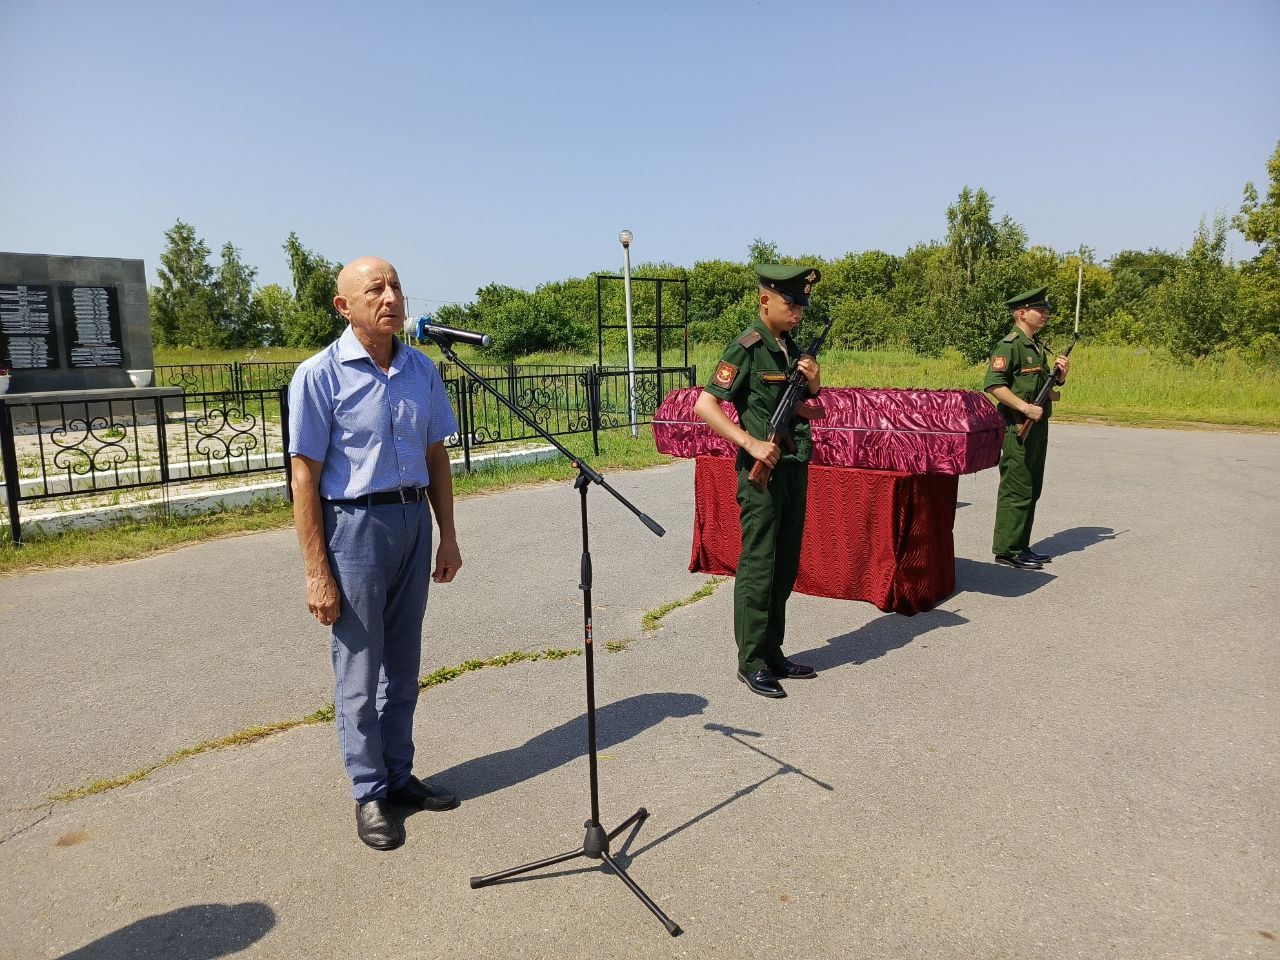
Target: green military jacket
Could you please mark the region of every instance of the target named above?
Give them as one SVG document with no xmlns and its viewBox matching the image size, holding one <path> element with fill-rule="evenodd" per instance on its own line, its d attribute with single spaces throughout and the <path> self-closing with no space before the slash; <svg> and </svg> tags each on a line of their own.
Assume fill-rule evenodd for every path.
<svg viewBox="0 0 1280 960">
<path fill-rule="evenodd" d="M 705 390 L 718 399 L 731 402 L 737 411 L 742 426 L 754 439 L 767 439 L 769 422 L 787 387 L 788 375 L 802 352 L 788 333 L 781 336 L 786 352 L 761 319 L 757 318 L 749 328 L 727 346 Z M 795 452 L 788 452 L 781 443 L 782 459 L 805 463 L 810 459 L 812 448 L 809 422 L 797 416 L 792 434 L 796 447 Z M 738 450 L 738 469 L 750 466 L 755 460 L 744 450 Z"/>
<path fill-rule="evenodd" d="M 1046 349 L 1017 327 L 997 343 L 988 364 L 983 384 L 984 391 L 996 386 L 1006 386 L 1021 400 L 1031 403 L 1048 378 L 1053 376 L 1053 360 Z M 1008 424 L 1021 424 L 1023 418 L 1019 412 L 999 402 L 998 409 Z M 1043 406 L 1045 419 L 1051 415 L 1051 402 L 1047 398 Z"/>
</svg>

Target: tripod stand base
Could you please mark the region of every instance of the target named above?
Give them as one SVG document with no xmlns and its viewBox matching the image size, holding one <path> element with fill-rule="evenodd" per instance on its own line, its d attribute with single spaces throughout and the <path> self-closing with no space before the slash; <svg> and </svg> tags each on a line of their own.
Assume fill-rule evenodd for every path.
<svg viewBox="0 0 1280 960">
<path fill-rule="evenodd" d="M 587 821 L 584 825 L 586 829 L 583 845 L 573 850 L 487 875 L 471 877 L 469 882 L 472 889 L 494 884 L 521 874 L 581 857 L 602 860 L 627 886 L 664 926 L 672 936 L 678 936 L 683 932 L 681 927 L 669 918 L 609 854 L 609 842 L 633 825 L 642 823 L 649 814 L 643 807 L 612 830 L 606 833 L 604 829 L 597 821 Z"/>
</svg>

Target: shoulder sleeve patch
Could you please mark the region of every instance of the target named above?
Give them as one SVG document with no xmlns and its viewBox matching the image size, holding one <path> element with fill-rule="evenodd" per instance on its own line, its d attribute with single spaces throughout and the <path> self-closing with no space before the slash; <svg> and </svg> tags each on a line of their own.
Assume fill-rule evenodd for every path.
<svg viewBox="0 0 1280 960">
<path fill-rule="evenodd" d="M 1002 342 L 1011 343 L 1016 340 L 1019 332 L 1015 330 L 1011 332 L 1006 336 L 1002 340 Z"/>
<path fill-rule="evenodd" d="M 736 366 L 722 359 L 717 366 L 713 376 L 713 383 L 724 389 L 728 389 L 733 383 L 738 371 Z"/>
<path fill-rule="evenodd" d="M 749 330 L 738 338 L 738 343 L 745 347 L 750 347 L 762 341 L 763 337 L 757 330 Z"/>
<path fill-rule="evenodd" d="M 992 358 L 992 369 L 1001 372 L 1005 370 L 1007 365 L 1007 361 L 1005 357 L 1001 355 L 997 355 Z"/>
</svg>

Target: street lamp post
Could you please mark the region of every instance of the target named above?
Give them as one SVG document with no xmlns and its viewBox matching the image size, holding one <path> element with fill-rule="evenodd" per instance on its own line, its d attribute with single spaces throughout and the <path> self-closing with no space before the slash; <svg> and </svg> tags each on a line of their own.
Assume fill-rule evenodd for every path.
<svg viewBox="0 0 1280 960">
<path fill-rule="evenodd" d="M 629 249 L 633 236 L 629 230 L 623 229 L 618 236 L 623 249 L 624 255 L 624 265 L 623 270 L 625 302 L 629 407 L 631 434 L 633 438 L 638 436 L 634 366 L 634 352 L 632 302 Z"/>
</svg>

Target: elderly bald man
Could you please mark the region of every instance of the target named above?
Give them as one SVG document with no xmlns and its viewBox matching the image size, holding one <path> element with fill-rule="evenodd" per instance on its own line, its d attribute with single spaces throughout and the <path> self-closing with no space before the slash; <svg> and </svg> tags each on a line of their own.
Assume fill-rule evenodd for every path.
<svg viewBox="0 0 1280 960">
<path fill-rule="evenodd" d="M 337 732 L 356 807 L 357 834 L 365 844 L 383 851 L 404 843 L 403 821 L 391 816 L 390 803 L 440 811 L 458 805 L 455 796 L 414 776 L 412 726 L 418 691 L 422 628 L 430 581 L 451 582 L 462 564 L 454 524 L 450 461 L 443 440 L 459 431 L 439 373 L 425 355 L 396 341 L 405 321 L 404 297 L 396 270 L 384 260 L 364 256 L 346 265 L 339 273 L 334 307 L 350 324 L 335 343 L 300 364 L 289 387 L 289 417 L 295 525 L 305 565 L 307 607 L 320 623 L 331 628 Z M 432 567 L 433 512 L 439 539 Z"/>
</svg>

